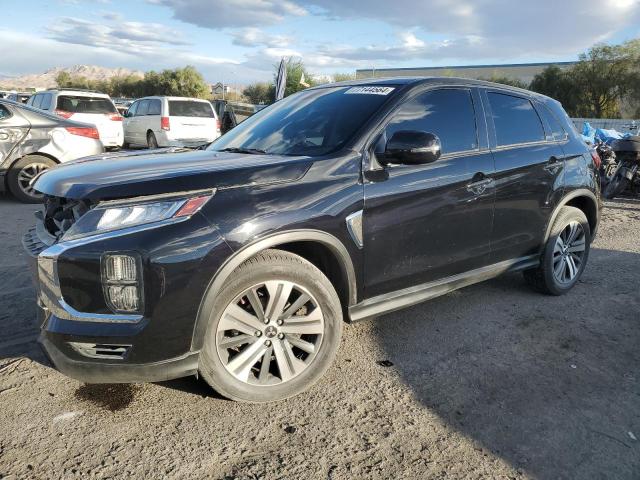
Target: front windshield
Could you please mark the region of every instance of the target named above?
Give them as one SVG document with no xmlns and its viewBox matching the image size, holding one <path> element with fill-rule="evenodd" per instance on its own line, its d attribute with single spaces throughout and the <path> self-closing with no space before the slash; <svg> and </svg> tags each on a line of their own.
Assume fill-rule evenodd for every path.
<svg viewBox="0 0 640 480">
<path fill-rule="evenodd" d="M 269 154 L 318 156 L 327 154 L 342 147 L 356 132 L 380 107 L 397 88 L 390 86 L 360 86 L 356 87 L 335 87 L 307 90 L 286 98 L 257 113 L 210 145 L 207 149 L 216 151 L 231 150 L 244 150 L 248 153 L 265 153 Z"/>
</svg>

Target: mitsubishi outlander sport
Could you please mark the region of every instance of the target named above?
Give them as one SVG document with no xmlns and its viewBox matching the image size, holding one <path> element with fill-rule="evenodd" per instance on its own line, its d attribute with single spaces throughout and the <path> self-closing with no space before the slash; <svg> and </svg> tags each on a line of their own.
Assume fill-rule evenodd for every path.
<svg viewBox="0 0 640 480">
<path fill-rule="evenodd" d="M 37 178 L 33 187 L 45 196 L 44 208 L 23 241 L 32 258 L 42 319 L 41 342 L 57 370 L 87 383 L 158 381 L 199 373 L 213 389 L 234 400 L 257 402 L 277 400 L 299 393 L 317 381 L 331 364 L 339 345 L 343 324 L 387 313 L 507 272 L 520 271 L 535 290 L 552 295 L 565 294 L 575 286 L 585 267 L 599 219 L 599 193 L 595 166 L 597 160 L 577 135 L 559 102 L 532 92 L 484 82 L 449 78 L 397 78 L 334 84 L 307 89 L 267 107 L 201 151 L 141 151 L 80 160 L 47 171 Z"/>
</svg>

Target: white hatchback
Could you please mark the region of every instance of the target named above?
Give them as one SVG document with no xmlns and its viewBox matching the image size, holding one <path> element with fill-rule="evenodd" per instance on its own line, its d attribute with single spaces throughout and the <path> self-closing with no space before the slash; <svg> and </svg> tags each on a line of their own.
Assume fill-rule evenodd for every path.
<svg viewBox="0 0 640 480">
<path fill-rule="evenodd" d="M 125 115 L 124 124 L 125 145 L 144 145 L 151 148 L 175 146 L 194 147 L 203 145 L 211 142 L 220 136 L 220 125 L 217 115 L 209 101 L 193 98 L 165 96 L 154 96 L 139 99 L 131 105 Z"/>
<path fill-rule="evenodd" d="M 106 148 L 122 146 L 124 141 L 123 118 L 119 113 L 109 95 L 92 91 L 59 89 L 61 90 L 49 90 L 37 93 L 30 98 L 27 104 L 36 108 L 54 113 L 64 118 L 93 125 L 97 128 L 101 141 Z"/>
</svg>

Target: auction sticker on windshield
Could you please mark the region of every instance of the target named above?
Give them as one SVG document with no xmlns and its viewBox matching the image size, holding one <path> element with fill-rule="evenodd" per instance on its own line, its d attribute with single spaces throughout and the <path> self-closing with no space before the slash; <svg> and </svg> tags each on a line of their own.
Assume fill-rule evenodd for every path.
<svg viewBox="0 0 640 480">
<path fill-rule="evenodd" d="M 393 91 L 394 87 L 367 86 L 366 86 L 362 86 L 358 87 L 353 87 L 347 90 L 344 94 L 361 94 L 382 95 L 387 95 Z"/>
</svg>

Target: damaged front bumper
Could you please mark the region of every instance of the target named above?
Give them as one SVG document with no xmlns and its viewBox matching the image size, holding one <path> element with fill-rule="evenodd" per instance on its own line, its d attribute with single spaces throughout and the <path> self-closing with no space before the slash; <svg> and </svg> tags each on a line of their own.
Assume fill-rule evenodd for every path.
<svg viewBox="0 0 640 480">
<path fill-rule="evenodd" d="M 41 220 L 23 236 L 23 247 L 29 255 L 29 264 L 37 294 L 38 314 L 41 327 L 40 343 L 56 368 L 65 375 L 87 383 L 121 383 L 159 381 L 197 374 L 199 351 L 192 349 L 192 337 L 200 301 L 210 280 L 207 270 L 202 268 L 202 261 L 213 261 L 214 269 L 229 255 L 229 247 L 204 217 L 196 215 L 187 220 L 171 224 L 129 228 L 76 240 L 57 242 L 43 230 Z M 101 259 L 106 252 L 126 252 L 137 251 L 142 259 L 142 275 L 147 288 L 143 311 L 135 314 L 113 313 L 104 305 L 100 271 Z M 195 248 L 187 255 L 176 244 Z"/>
</svg>

